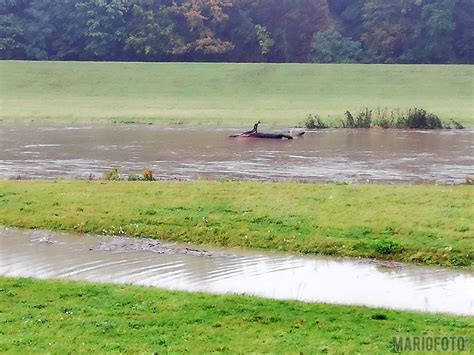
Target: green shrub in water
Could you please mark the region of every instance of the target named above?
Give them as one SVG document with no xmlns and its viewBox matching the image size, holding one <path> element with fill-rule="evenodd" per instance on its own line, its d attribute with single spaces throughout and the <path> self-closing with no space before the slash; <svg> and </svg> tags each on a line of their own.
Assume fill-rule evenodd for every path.
<svg viewBox="0 0 474 355">
<path fill-rule="evenodd" d="M 411 108 L 408 113 L 406 120 L 406 128 L 417 129 L 439 129 L 443 128 L 442 122 L 436 114 L 430 113 L 423 109 Z"/>
<path fill-rule="evenodd" d="M 455 129 L 463 129 L 465 128 L 462 124 L 458 122 L 453 119 L 450 120 L 454 126 Z"/>
<path fill-rule="evenodd" d="M 359 128 L 370 128 L 372 124 L 372 111 L 367 108 L 364 109 L 366 110 L 361 111 L 356 117 L 356 127 Z"/>
<path fill-rule="evenodd" d="M 341 124 L 334 126 L 337 128 L 370 128 L 374 127 L 404 129 L 450 129 L 451 125 L 457 129 L 464 129 L 463 125 L 452 119 L 448 122 L 442 122 L 440 118 L 435 114 L 421 108 L 411 108 L 407 111 L 382 109 L 379 108 L 372 110 L 367 107 L 355 115 L 349 111 L 345 111 L 345 118 L 339 122 Z M 305 120 L 304 125 L 307 129 L 319 129 L 328 128 L 330 125 L 320 119 L 318 115 L 313 115 L 309 114 Z"/>
<path fill-rule="evenodd" d="M 354 118 L 350 111 L 346 111 L 345 114 L 345 120 L 341 121 L 342 127 L 345 128 L 355 128 L 355 123 Z"/>
<path fill-rule="evenodd" d="M 326 129 L 330 126 L 323 121 L 322 121 L 318 115 L 315 115 L 309 114 L 306 119 L 304 123 L 305 128 L 310 129 Z"/>
<path fill-rule="evenodd" d="M 344 119 L 341 123 L 343 128 L 370 128 L 372 125 L 372 111 L 367 108 L 365 108 L 365 109 L 357 114 L 355 118 L 354 117 L 350 111 L 346 111 L 345 116 L 345 121 Z"/>
<path fill-rule="evenodd" d="M 346 113 L 346 119 L 342 123 L 343 128 L 367 128 L 374 127 L 408 129 L 434 129 L 451 128 L 449 124 L 445 123 L 444 126 L 440 118 L 435 114 L 423 109 L 415 108 L 411 108 L 407 111 L 395 110 L 388 112 L 388 110 L 378 108 L 375 112 L 366 108 L 355 117 L 348 111 Z M 451 120 L 456 129 L 461 129 L 465 127 L 453 120 Z"/>
</svg>

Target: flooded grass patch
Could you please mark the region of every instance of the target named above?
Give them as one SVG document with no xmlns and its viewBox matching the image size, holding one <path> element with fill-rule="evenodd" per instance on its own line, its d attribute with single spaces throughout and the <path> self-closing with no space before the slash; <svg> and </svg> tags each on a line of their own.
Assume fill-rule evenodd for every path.
<svg viewBox="0 0 474 355">
<path fill-rule="evenodd" d="M 0 351 L 20 353 L 31 352 L 39 353 L 96 352 L 201 352 L 218 351 L 241 352 L 290 352 L 387 353 L 392 350 L 392 337 L 411 335 L 458 336 L 471 337 L 474 327 L 474 317 L 468 317 L 426 314 L 359 307 L 318 304 L 306 304 L 301 302 L 268 300 L 244 296 L 216 296 L 200 293 L 173 292 L 133 286 L 100 285 L 81 282 L 46 281 L 0 277 L 0 318 L 2 322 L 0 342 Z"/>
<path fill-rule="evenodd" d="M 0 225 L 28 228 L 39 228 L 89 233 L 148 237 L 194 244 L 257 248 L 313 254 L 374 258 L 450 266 L 466 266 L 471 268 L 474 257 L 472 232 L 474 190 L 469 186 L 407 185 L 398 186 L 382 185 L 351 185 L 214 181 L 168 182 L 42 181 L 0 181 Z"/>
</svg>

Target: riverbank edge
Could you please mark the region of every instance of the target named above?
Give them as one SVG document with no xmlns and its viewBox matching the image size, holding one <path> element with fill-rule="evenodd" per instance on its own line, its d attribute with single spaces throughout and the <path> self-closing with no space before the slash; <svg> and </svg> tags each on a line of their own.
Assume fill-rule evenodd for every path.
<svg viewBox="0 0 474 355">
<path fill-rule="evenodd" d="M 184 129 L 193 128 L 219 128 L 231 130 L 232 129 L 240 130 L 245 129 L 250 129 L 253 124 L 258 120 L 257 116 L 254 121 L 250 120 L 246 123 L 242 122 L 233 122 L 236 120 L 230 119 L 222 120 L 218 118 L 212 119 L 191 119 L 187 118 L 179 119 L 168 119 L 160 117 L 143 117 L 137 116 L 84 118 L 78 117 L 46 117 L 0 117 L 0 124 L 24 124 L 47 125 L 94 125 L 98 126 L 111 125 L 151 125 L 164 128 L 173 127 Z M 306 128 L 305 125 L 306 118 L 303 117 L 298 121 L 291 119 L 286 124 L 280 120 L 264 120 L 262 130 L 299 130 L 309 132 L 316 132 L 332 130 L 364 130 L 371 129 L 393 131 L 457 131 L 470 130 L 474 129 L 474 119 L 455 119 L 453 120 L 463 125 L 462 129 L 453 127 L 449 128 L 402 128 L 373 126 L 371 127 L 344 127 L 340 126 L 345 118 L 343 114 L 326 119 L 325 121 L 329 126 L 325 128 Z M 443 119 L 443 123 L 452 123 L 452 118 L 447 119 Z"/>
<path fill-rule="evenodd" d="M 408 263 L 449 267 L 463 267 L 469 271 L 473 270 L 472 229 L 472 211 L 468 203 L 474 199 L 474 189 L 470 186 L 420 185 L 345 185 L 259 182 L 199 181 L 120 182 L 61 180 L 50 181 L 40 180 L 14 181 L 0 180 L 0 225 L 8 227 L 149 238 L 208 247 L 235 247 L 316 255 L 374 259 Z"/>
<path fill-rule="evenodd" d="M 22 233 L 37 232 L 43 235 L 41 243 L 49 243 L 53 244 L 57 243 L 55 233 L 59 234 L 64 233 L 70 235 L 86 237 L 102 237 L 107 238 L 108 244 L 105 240 L 95 247 L 89 250 L 94 251 L 119 252 L 148 252 L 167 255 L 189 255 L 207 258 L 214 258 L 224 256 L 246 256 L 253 255 L 276 256 L 309 257 L 318 257 L 330 260 L 335 260 L 355 262 L 366 265 L 370 264 L 389 269 L 398 269 L 415 266 L 413 264 L 380 259 L 355 257 L 314 255 L 295 252 L 285 252 L 268 249 L 255 249 L 236 246 L 235 247 L 209 246 L 202 245 L 161 240 L 155 238 L 121 235 L 80 234 L 75 232 L 67 231 L 54 231 L 50 229 L 22 229 L 0 224 L 0 234 L 4 231 L 16 231 Z M 457 270 L 460 272 L 469 272 L 465 267 L 451 267 L 450 270 Z M 431 267 L 424 265 L 419 265 L 419 267 Z"/>
<path fill-rule="evenodd" d="M 82 352 L 101 351 L 136 352 L 153 351 L 203 351 L 260 352 L 277 351 L 369 352 L 391 352 L 393 345 L 393 336 L 454 336 L 472 339 L 474 317 L 387 310 L 367 307 L 304 303 L 296 301 L 271 300 L 243 295 L 215 295 L 177 291 L 169 291 L 139 286 L 100 284 L 87 282 L 0 277 L 0 317 L 5 321 L 1 331 L 0 350 L 6 352 L 12 351 L 65 352 L 73 350 Z"/>
</svg>

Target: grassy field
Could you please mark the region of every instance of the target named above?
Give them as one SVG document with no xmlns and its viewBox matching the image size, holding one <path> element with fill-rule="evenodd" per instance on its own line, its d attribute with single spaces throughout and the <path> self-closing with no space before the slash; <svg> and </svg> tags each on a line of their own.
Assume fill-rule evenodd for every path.
<svg viewBox="0 0 474 355">
<path fill-rule="evenodd" d="M 446 120 L 453 118 L 465 124 L 474 124 L 473 91 L 474 66 L 438 65 L 322 65 L 300 64 L 219 64 L 163 63 L 104 63 L 0 61 L 0 96 L 1 102 L 0 119 L 12 121 L 48 120 L 53 121 L 142 121 L 162 123 L 199 123 L 229 125 L 248 125 L 260 119 L 266 124 L 291 125 L 302 122 L 308 113 L 318 114 L 324 119 L 341 118 L 346 110 L 356 111 L 366 106 L 374 108 L 405 109 L 413 106 L 426 108 Z"/>
<path fill-rule="evenodd" d="M 474 210 L 472 206 L 474 190 L 471 186 L 404 185 L 400 186 L 378 185 L 351 185 L 204 181 L 186 182 L 152 182 L 56 181 L 0 181 L 0 225 L 94 233 L 117 234 L 122 230 L 126 235 L 149 237 L 206 245 L 237 246 L 340 256 L 367 257 L 450 266 L 473 266 L 474 254 L 473 232 L 474 228 Z"/>
<path fill-rule="evenodd" d="M 459 317 L 383 310 L 360 307 L 340 306 L 269 300 L 240 296 L 215 296 L 197 293 L 171 292 L 142 287 L 86 284 L 88 283 L 0 278 L 0 353 L 64 353 L 117 352 L 142 353 L 190 351 L 194 353 L 219 351 L 244 352 L 370 353 L 389 353 L 392 348 L 392 337 L 397 336 L 451 336 L 471 338 L 474 332 L 474 317 Z"/>
</svg>

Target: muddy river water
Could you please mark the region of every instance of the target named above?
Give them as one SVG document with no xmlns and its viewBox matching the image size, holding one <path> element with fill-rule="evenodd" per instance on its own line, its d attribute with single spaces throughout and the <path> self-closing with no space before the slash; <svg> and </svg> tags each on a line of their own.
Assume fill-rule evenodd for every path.
<svg viewBox="0 0 474 355">
<path fill-rule="evenodd" d="M 270 298 L 359 305 L 428 312 L 440 312 L 464 315 L 474 315 L 474 274 L 457 270 L 410 266 L 398 264 L 385 266 L 366 260 L 334 259 L 230 250 L 207 252 L 161 243 L 155 240 L 55 233 L 40 231 L 20 231 L 13 229 L 0 228 L 0 274 L 15 277 L 58 278 L 154 286 L 166 289 L 209 292 L 218 294 L 229 293 L 242 293 Z"/>
<path fill-rule="evenodd" d="M 474 130 L 413 131 L 393 130 L 330 130 L 308 133 L 302 138 L 290 140 L 232 139 L 227 136 L 242 129 L 194 127 L 166 127 L 154 125 L 76 125 L 72 126 L 4 123 L 0 125 L 0 178 L 86 178 L 92 175 L 97 178 L 112 167 L 118 167 L 123 174 L 139 173 L 146 167 L 151 167 L 158 177 L 189 179 L 201 177 L 212 178 L 244 178 L 249 179 L 363 182 L 367 181 L 404 182 L 434 181 L 442 183 L 460 183 L 465 181 L 465 177 L 474 174 Z"/>
</svg>

